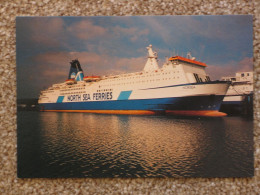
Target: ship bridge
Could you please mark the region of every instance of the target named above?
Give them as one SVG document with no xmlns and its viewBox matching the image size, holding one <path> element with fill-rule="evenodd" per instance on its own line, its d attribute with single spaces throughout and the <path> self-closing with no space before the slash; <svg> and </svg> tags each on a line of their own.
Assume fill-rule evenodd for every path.
<svg viewBox="0 0 260 195">
<path fill-rule="evenodd" d="M 172 64 L 170 65 L 176 66 L 180 66 L 180 68 L 186 76 L 189 82 L 193 83 L 194 82 L 200 83 L 202 82 L 206 82 L 210 81 L 210 77 L 206 74 L 205 69 L 207 66 L 205 63 L 195 60 L 196 58 L 191 56 L 190 52 L 189 54 L 188 52 L 187 57 L 177 56 L 175 56 L 168 58 L 168 62 L 167 61 L 166 65 Z M 171 63 L 168 63 L 169 61 Z"/>
</svg>

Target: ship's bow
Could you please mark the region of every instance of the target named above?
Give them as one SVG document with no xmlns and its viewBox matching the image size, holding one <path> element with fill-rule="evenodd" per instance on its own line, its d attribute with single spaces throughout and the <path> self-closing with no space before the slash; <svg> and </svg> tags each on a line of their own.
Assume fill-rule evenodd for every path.
<svg viewBox="0 0 260 195">
<path fill-rule="evenodd" d="M 193 95 L 190 95 L 183 97 L 180 98 L 177 104 L 175 102 L 174 106 L 166 111 L 167 114 L 180 115 L 194 116 L 198 116 L 219 117 L 225 116 L 228 114 L 221 112 L 219 112 L 220 107 L 229 87 L 230 83 L 231 82 L 223 81 L 209 81 L 211 82 L 198 83 L 194 83 L 196 84 L 189 85 L 189 88 L 193 90 L 192 91 Z"/>
</svg>

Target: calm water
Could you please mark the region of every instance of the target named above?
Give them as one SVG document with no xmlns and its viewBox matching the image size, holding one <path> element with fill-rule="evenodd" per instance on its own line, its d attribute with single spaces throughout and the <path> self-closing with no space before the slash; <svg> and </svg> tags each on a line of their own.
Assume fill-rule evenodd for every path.
<svg viewBox="0 0 260 195">
<path fill-rule="evenodd" d="M 18 177 L 25 177 L 244 177 L 253 175 L 253 120 L 240 117 L 208 118 L 178 118 L 170 116 L 135 116 L 76 113 L 32 112 L 20 111 L 18 115 Z"/>
</svg>

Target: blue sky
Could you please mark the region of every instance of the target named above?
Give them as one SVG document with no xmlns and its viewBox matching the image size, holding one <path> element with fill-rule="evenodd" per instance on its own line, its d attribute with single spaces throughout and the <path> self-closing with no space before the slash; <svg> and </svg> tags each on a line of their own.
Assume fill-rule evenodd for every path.
<svg viewBox="0 0 260 195">
<path fill-rule="evenodd" d="M 105 75 L 139 71 L 143 69 L 146 59 L 147 54 L 146 47 L 151 43 L 158 54 L 159 58 L 159 64 L 161 67 L 166 56 L 170 57 L 174 54 L 185 56 L 189 52 L 200 61 L 205 62 L 208 66 L 206 70 L 212 79 L 220 79 L 221 76 L 231 76 L 240 71 L 253 71 L 253 37 L 252 16 L 248 15 L 239 15 L 231 16 L 156 16 L 92 17 L 18 17 L 16 21 L 17 49 L 17 76 L 18 98 L 37 98 L 41 90 L 46 88 L 53 84 L 66 81 L 70 67 L 69 62 L 73 59 L 78 58 L 81 64 L 85 75 Z"/>
</svg>

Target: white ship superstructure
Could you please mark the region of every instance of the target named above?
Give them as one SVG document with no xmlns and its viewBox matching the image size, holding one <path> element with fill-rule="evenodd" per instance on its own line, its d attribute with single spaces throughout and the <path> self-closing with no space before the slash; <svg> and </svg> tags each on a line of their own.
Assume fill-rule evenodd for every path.
<svg viewBox="0 0 260 195">
<path fill-rule="evenodd" d="M 248 96 L 253 94 L 253 72 L 239 72 L 235 74 L 235 77 L 222 77 L 221 80 L 226 81 L 230 81 L 232 82 L 223 101 L 223 104 L 232 104 L 241 105 L 243 102 Z"/>
<path fill-rule="evenodd" d="M 79 112 L 105 113 L 126 114 L 145 114 L 166 113 L 188 115 L 222 116 L 226 114 L 218 112 L 219 108 L 229 86 L 229 82 L 223 81 L 210 81 L 210 77 L 205 73 L 206 64 L 198 61 L 191 57 L 186 58 L 179 56 L 170 57 L 160 69 L 157 60 L 157 53 L 153 52 L 151 44 L 148 48 L 148 58 L 143 71 L 110 76 L 88 76 L 84 77 L 79 61 L 74 59 L 71 63 L 71 67 L 68 79 L 64 83 L 55 84 L 46 90 L 42 91 L 38 101 L 42 111 Z"/>
</svg>

